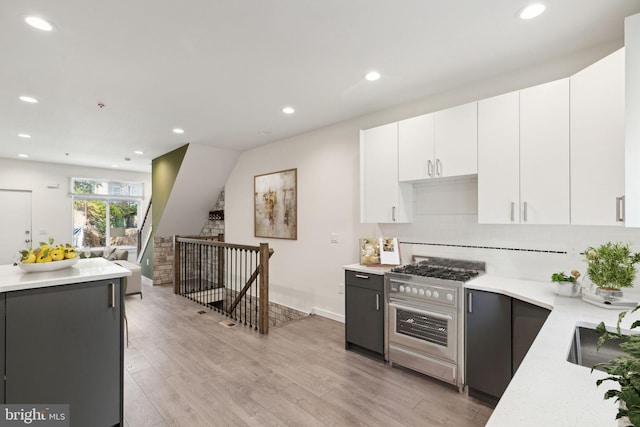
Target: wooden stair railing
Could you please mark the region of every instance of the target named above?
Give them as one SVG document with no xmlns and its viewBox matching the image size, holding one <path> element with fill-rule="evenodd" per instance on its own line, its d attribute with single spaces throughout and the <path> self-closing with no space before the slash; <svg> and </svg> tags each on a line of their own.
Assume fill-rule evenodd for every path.
<svg viewBox="0 0 640 427">
<path fill-rule="evenodd" d="M 175 260 L 174 292 L 251 326 L 255 327 L 261 334 L 267 334 L 269 323 L 269 260 L 274 252 L 266 243 L 254 246 L 225 243 L 223 234 L 216 237 L 188 237 L 174 236 Z"/>
</svg>

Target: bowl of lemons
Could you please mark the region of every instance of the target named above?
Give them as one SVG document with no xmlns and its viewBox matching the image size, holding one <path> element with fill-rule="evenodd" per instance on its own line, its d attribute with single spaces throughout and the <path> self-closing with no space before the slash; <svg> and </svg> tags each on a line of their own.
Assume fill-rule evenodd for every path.
<svg viewBox="0 0 640 427">
<path fill-rule="evenodd" d="M 68 243 L 55 245 L 54 241 L 51 237 L 48 243 L 40 242 L 39 247 L 26 250 L 19 251 L 21 258 L 18 265 L 22 271 L 29 272 L 43 272 L 60 270 L 71 266 L 78 262 L 78 257 L 76 249 Z"/>
</svg>

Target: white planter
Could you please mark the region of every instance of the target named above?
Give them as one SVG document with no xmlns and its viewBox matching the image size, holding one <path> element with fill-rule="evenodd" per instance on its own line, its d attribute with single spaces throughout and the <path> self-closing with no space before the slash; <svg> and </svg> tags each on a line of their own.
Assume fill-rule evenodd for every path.
<svg viewBox="0 0 640 427">
<path fill-rule="evenodd" d="M 554 282 L 554 288 L 557 295 L 569 297 L 574 297 L 580 294 L 580 282 Z"/>
</svg>

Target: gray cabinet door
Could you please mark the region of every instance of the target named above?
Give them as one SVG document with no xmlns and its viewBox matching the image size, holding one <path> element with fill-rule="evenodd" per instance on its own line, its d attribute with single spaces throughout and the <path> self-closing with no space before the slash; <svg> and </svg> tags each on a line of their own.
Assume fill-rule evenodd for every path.
<svg viewBox="0 0 640 427">
<path fill-rule="evenodd" d="M 543 308 L 514 298 L 512 301 L 512 341 L 513 373 L 514 375 L 521 363 L 547 318 L 550 312 L 549 310 Z"/>
<path fill-rule="evenodd" d="M 466 378 L 469 389 L 469 394 L 479 398 L 487 397 L 500 398 L 511 379 L 512 370 L 511 359 L 511 298 L 503 295 L 483 291 L 467 290 L 466 337 Z M 480 395 L 473 393 L 479 391 Z"/>
<path fill-rule="evenodd" d="M 360 279 L 363 283 L 354 282 L 352 277 L 347 273 L 345 303 L 345 313 L 346 347 L 350 349 L 352 344 L 384 356 L 384 313 L 383 290 L 383 277 L 371 276 L 368 280 Z"/>
<path fill-rule="evenodd" d="M 120 279 L 100 281 L 12 292 L 6 295 L 6 403 L 37 403 L 70 404 L 70 426 L 112 426 L 122 422 L 123 339 L 122 324 L 122 296 Z"/>
</svg>

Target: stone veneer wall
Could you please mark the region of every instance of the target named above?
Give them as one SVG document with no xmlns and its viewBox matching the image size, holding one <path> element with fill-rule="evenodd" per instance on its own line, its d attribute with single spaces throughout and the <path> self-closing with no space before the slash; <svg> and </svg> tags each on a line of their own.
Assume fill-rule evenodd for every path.
<svg viewBox="0 0 640 427">
<path fill-rule="evenodd" d="M 204 225 L 201 231 L 200 236 L 216 236 L 225 232 L 224 220 L 208 220 Z M 215 211 L 220 210 L 224 211 L 225 201 L 225 194 L 223 189 L 213 209 Z"/>
<path fill-rule="evenodd" d="M 173 284 L 174 278 L 174 256 L 173 237 L 154 236 L 153 241 L 154 248 L 153 271 L 153 284 L 158 285 Z"/>
</svg>

